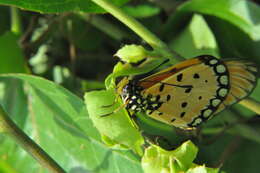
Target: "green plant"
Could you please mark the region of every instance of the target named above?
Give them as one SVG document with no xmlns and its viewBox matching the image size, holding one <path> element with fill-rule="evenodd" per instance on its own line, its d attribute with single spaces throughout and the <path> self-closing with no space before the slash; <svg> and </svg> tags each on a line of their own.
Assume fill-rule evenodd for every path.
<svg viewBox="0 0 260 173">
<path fill-rule="evenodd" d="M 200 54 L 210 54 L 223 58 L 228 57 L 247 58 L 259 64 L 259 43 L 260 35 L 258 31 L 259 14 L 259 6 L 250 1 L 240 0 L 210 0 L 170 1 L 165 5 L 165 0 L 152 4 L 144 1 L 142 5 L 137 4 L 138 9 L 130 5 L 123 5 L 122 11 L 111 3 L 125 4 L 127 0 L 108 1 L 100 0 L 57 1 L 49 0 L 44 2 L 36 1 L 0 0 L 0 4 L 17 7 L 10 7 L 11 11 L 9 17 L 9 7 L 1 6 L 1 18 L 6 19 L 0 21 L 0 55 L 1 59 L 0 68 L 0 93 L 2 106 L 0 124 L 0 172 L 48 172 L 42 168 L 9 138 L 5 134 L 11 136 L 46 167 L 55 172 L 82 172 L 126 172 L 130 170 L 134 172 L 152 171 L 173 172 L 185 171 L 190 172 L 217 172 L 218 170 L 192 164 L 198 151 L 196 146 L 190 142 L 185 143 L 175 151 L 168 152 L 156 146 L 150 146 L 143 156 L 143 138 L 138 130 L 134 128 L 124 110 L 104 119 L 97 117 L 104 113 L 108 113 L 120 104 L 107 109 L 101 109 L 102 105 L 108 105 L 114 101 L 114 80 L 121 75 L 143 73 L 151 69 L 162 62 L 164 57 L 171 59 L 171 63 L 182 61 L 184 57 L 194 57 Z M 260 139 L 258 126 L 253 119 L 256 111 L 259 115 L 259 85 L 248 99 L 235 106 L 208 122 L 201 132 L 203 139 L 197 143 L 199 150 L 198 157 L 195 163 L 207 163 L 207 166 L 219 166 L 224 163 L 222 168 L 225 172 L 255 172 L 259 169 L 257 159 L 249 157 L 251 152 L 260 153 L 258 147 Z M 153 52 L 142 52 L 156 59 L 146 66 L 139 68 L 133 68 L 118 63 L 114 68 L 114 72 L 107 79 L 105 84 L 96 81 L 97 73 L 102 72 L 102 65 L 110 71 L 112 66 L 110 62 L 99 57 L 112 58 L 111 48 L 117 49 L 123 39 L 137 40 L 135 35 L 110 18 L 91 13 L 104 13 L 101 7 L 125 24 L 153 48 Z M 76 77 L 82 63 L 86 66 L 92 80 L 84 80 Z M 84 90 L 105 88 L 106 85 L 107 90 L 90 92 L 85 95 L 88 112 L 82 99 L 71 92 L 81 96 Z M 140 120 L 148 131 L 153 131 L 154 122 L 144 119 Z M 62 13 L 58 16 L 53 15 L 45 16 L 20 10 L 19 8 L 42 13 Z M 164 126 L 156 125 L 166 136 L 171 134 L 172 130 Z M 35 141 L 46 153 L 42 152 L 34 143 L 21 134 L 21 129 Z M 168 16 L 166 23 L 162 21 L 158 13 L 163 10 Z M 43 76 L 60 84 L 72 91 L 67 90 L 51 81 L 36 76 Z M 131 15 L 136 17 L 146 24 L 147 28 L 134 20 Z M 155 35 L 146 28 L 153 29 L 167 44 L 163 42 Z M 184 140 L 176 134 L 177 147 Z M 232 158 L 230 154 L 236 149 L 241 149 Z M 49 158 L 47 152 L 62 168 Z M 224 162 L 230 155 L 229 165 Z M 64 60 L 69 53 L 70 62 Z M 88 64 L 92 62 L 94 63 L 95 69 Z M 104 42 L 111 46 L 106 49 Z M 10 118 L 17 124 L 18 128 L 13 124 Z M 208 141 L 212 145 L 202 145 Z M 223 132 L 223 136 L 215 136 Z M 226 126 L 225 122 L 231 124 Z M 181 56 L 172 51 L 178 52 Z M 246 106 L 249 110 L 240 105 Z M 109 66 L 104 66 L 108 62 Z M 31 68 L 27 65 L 28 61 Z M 63 59 L 62 63 L 58 62 Z"/>
</svg>

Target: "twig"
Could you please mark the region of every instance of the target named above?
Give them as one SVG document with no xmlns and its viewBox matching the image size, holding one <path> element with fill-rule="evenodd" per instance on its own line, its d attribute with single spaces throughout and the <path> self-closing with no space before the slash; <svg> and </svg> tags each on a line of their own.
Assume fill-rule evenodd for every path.
<svg viewBox="0 0 260 173">
<path fill-rule="evenodd" d="M 21 34 L 22 30 L 21 26 L 20 15 L 19 9 L 15 7 L 11 7 L 11 31 L 16 34 Z"/>
<path fill-rule="evenodd" d="M 38 15 L 36 16 L 32 16 L 31 18 L 28 26 L 23 34 L 23 36 L 22 34 L 19 40 L 19 44 L 22 48 L 23 46 L 23 44 L 27 41 L 29 36 L 31 35 L 36 24 L 36 22 L 39 16 Z"/>
<path fill-rule="evenodd" d="M 236 150 L 240 145 L 241 143 L 241 138 L 240 136 L 236 136 L 226 148 L 221 155 L 219 161 L 212 167 L 221 167 L 224 163 Z"/>
<path fill-rule="evenodd" d="M 55 18 L 49 22 L 48 27 L 38 38 L 38 39 L 32 42 L 25 44 L 22 45 L 24 49 L 33 50 L 35 48 L 36 48 L 46 40 L 51 32 L 52 31 L 54 30 L 56 25 L 64 18 L 72 14 L 70 13 L 66 13 L 64 14 L 63 14 Z"/>
</svg>

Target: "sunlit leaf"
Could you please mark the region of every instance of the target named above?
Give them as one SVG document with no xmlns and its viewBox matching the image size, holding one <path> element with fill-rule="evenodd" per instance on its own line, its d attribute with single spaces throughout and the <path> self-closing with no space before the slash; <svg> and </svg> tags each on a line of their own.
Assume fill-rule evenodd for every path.
<svg viewBox="0 0 260 173">
<path fill-rule="evenodd" d="M 99 12 L 106 12 L 90 0 L 45 0 L 44 2 L 40 0 L 32 0 L 34 1 L 28 0 L 22 0 L 24 1 L 16 0 L 0 0 L 0 4 L 6 5 L 10 5 L 25 9 L 42 13 L 51 13 L 72 12 L 91 12 L 95 13 Z M 130 0 L 111 0 L 112 2 L 113 3 L 117 5 L 121 5 L 129 1 Z"/>
</svg>

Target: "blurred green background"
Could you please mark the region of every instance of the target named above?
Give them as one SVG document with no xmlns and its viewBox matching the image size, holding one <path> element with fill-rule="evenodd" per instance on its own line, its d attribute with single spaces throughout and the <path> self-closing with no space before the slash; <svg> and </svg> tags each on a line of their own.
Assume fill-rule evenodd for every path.
<svg viewBox="0 0 260 173">
<path fill-rule="evenodd" d="M 126 172 L 130 169 L 134 172 L 142 172 L 140 164 L 140 157 L 130 151 L 116 151 L 105 146 L 102 142 L 99 134 L 88 117 L 83 100 L 84 92 L 95 90 L 104 89 L 104 80 L 112 71 L 118 59 L 113 56 L 119 48 L 126 44 L 140 44 L 149 49 L 147 44 L 128 28 L 119 21 L 89 1 L 79 0 L 75 1 L 57 0 L 46 0 L 46 2 L 25 0 L 0 0 L 0 103 L 16 123 L 22 129 L 69 172 L 73 173 L 94 172 Z M 186 58 L 190 58 L 203 54 L 209 54 L 223 58 L 232 58 L 247 59 L 255 62 L 260 68 L 260 7 L 258 1 L 243 0 L 113 0 L 118 6 L 128 14 L 134 17 L 176 51 Z M 229 173 L 255 173 L 259 172 L 260 146 L 260 118 L 253 112 L 237 104 L 224 112 L 205 125 L 205 132 L 212 141 L 208 144 L 199 143 L 199 152 L 196 163 L 212 167 L 222 165 L 221 171 Z M 3 134 L 0 134 L 0 172 L 7 173 L 47 172 L 23 150 Z M 222 136 L 214 137 L 227 123 L 233 124 Z M 250 96 L 260 102 L 260 84 Z M 8 73 L 15 73 L 34 74 L 31 76 Z M 54 82 L 50 82 L 36 76 L 42 77 Z"/>
</svg>

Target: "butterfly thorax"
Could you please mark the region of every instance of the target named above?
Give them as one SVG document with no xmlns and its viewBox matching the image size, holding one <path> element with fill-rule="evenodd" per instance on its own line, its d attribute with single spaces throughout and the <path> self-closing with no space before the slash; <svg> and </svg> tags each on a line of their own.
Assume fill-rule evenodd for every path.
<svg viewBox="0 0 260 173">
<path fill-rule="evenodd" d="M 127 84 L 122 88 L 121 96 L 123 100 L 126 105 L 126 109 L 130 110 L 134 112 L 138 112 L 142 111 L 151 112 L 157 110 L 162 104 L 162 102 L 158 101 L 161 99 L 157 96 L 152 96 L 151 94 L 147 95 L 144 95 L 143 92 L 144 88 L 136 84 L 137 82 L 133 80 L 129 80 Z"/>
</svg>

